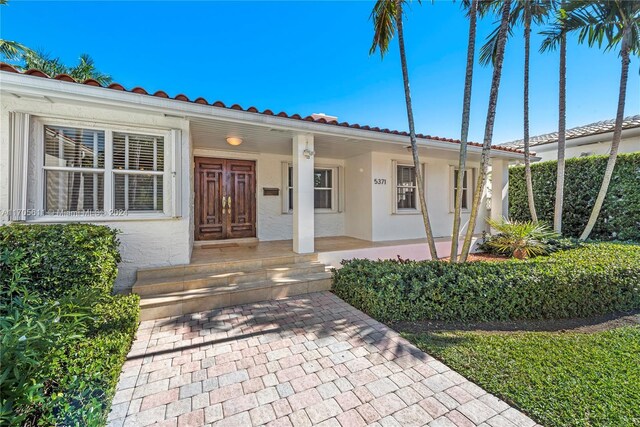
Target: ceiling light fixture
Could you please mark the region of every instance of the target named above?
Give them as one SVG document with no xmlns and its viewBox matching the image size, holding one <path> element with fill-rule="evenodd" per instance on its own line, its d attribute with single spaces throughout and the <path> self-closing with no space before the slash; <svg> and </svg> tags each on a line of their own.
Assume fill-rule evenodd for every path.
<svg viewBox="0 0 640 427">
<path fill-rule="evenodd" d="M 241 138 L 235 137 L 227 137 L 226 139 L 227 143 L 233 146 L 237 146 L 241 144 L 242 144 L 243 140 Z"/>
</svg>

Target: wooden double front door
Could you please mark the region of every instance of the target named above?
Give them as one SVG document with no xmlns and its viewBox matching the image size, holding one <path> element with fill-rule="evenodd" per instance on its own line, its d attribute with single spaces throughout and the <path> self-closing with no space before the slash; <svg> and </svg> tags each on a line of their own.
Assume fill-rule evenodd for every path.
<svg viewBox="0 0 640 427">
<path fill-rule="evenodd" d="M 195 160 L 195 240 L 217 240 L 222 239 L 256 237 L 256 202 L 255 161 L 208 158 L 198 157 Z"/>
</svg>

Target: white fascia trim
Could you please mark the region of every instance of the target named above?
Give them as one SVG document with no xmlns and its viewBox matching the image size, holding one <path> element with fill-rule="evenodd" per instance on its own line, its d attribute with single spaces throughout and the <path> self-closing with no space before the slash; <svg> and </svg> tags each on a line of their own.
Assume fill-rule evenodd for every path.
<svg viewBox="0 0 640 427">
<path fill-rule="evenodd" d="M 23 96 L 53 101 L 55 99 L 79 103 L 92 103 L 119 108 L 130 108 L 185 118 L 206 118 L 237 123 L 244 123 L 271 128 L 276 128 L 293 132 L 308 132 L 364 140 L 385 142 L 407 146 L 410 137 L 304 121 L 222 108 L 165 98 L 80 84 L 15 73 L 0 72 L 0 91 L 19 97 Z M 419 145 L 426 148 L 436 148 L 449 151 L 459 151 L 458 146 L 453 143 L 433 140 L 418 140 Z M 491 156 L 516 160 L 521 158 L 522 154 L 496 150 L 491 150 Z M 471 146 L 467 147 L 470 153 L 481 153 L 481 147 Z"/>
</svg>

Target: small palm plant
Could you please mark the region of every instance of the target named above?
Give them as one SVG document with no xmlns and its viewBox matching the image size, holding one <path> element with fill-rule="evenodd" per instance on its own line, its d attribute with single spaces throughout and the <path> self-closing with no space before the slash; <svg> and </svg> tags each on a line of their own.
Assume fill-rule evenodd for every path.
<svg viewBox="0 0 640 427">
<path fill-rule="evenodd" d="M 494 229 L 498 231 L 497 235 L 491 237 L 484 245 L 489 251 L 510 256 L 519 259 L 525 259 L 549 253 L 548 241 L 560 237 L 546 225 L 541 223 L 530 221 L 519 221 L 504 219 L 500 221 L 492 220 L 488 220 L 489 225 Z"/>
</svg>

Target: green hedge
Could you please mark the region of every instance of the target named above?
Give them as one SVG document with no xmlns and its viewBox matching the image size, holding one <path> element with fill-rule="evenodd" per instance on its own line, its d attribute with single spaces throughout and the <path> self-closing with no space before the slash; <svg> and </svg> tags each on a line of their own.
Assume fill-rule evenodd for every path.
<svg viewBox="0 0 640 427">
<path fill-rule="evenodd" d="M 117 271 L 118 254 L 116 232 L 106 227 L 90 225 L 13 225 L 0 227 L 0 327 L 2 351 L 0 355 L 0 425 L 34 425 L 97 426 L 104 425 L 121 369 L 132 343 L 139 320 L 139 297 L 135 295 L 112 295 L 111 291 Z"/>
<path fill-rule="evenodd" d="M 107 227 L 86 224 L 50 225 L 29 225 L 13 224 L 0 227 L 0 247 L 11 251 L 16 250 L 26 253 L 24 260 L 28 269 L 28 285 L 35 291 L 47 293 L 51 296 L 57 296 L 71 289 L 80 289 L 95 288 L 108 293 L 112 291 L 114 281 L 117 275 L 117 265 L 120 260 L 118 249 L 117 231 Z"/>
<path fill-rule="evenodd" d="M 387 261 L 353 260 L 343 262 L 343 267 L 334 273 L 333 290 L 338 296 L 357 308 L 382 321 L 444 320 L 449 321 L 480 321 L 583 317 L 640 308 L 640 246 L 627 244 L 603 243 L 590 243 L 578 248 L 524 261 L 512 260 L 501 262 L 474 262 L 459 264 L 437 261 Z"/>
<path fill-rule="evenodd" d="M 597 240 L 622 240 L 640 241 L 640 153 L 618 155 L 611 183 L 600 214 L 589 238 Z M 563 218 L 563 236 L 579 237 L 587 222 L 600 187 L 608 156 L 592 156 L 588 157 L 567 159 L 566 163 Z M 553 223 L 557 166 L 556 160 L 532 164 L 532 177 L 535 203 L 539 219 Z M 510 168 L 509 198 L 509 210 L 510 218 L 518 220 L 530 220 L 523 166 Z"/>
</svg>

